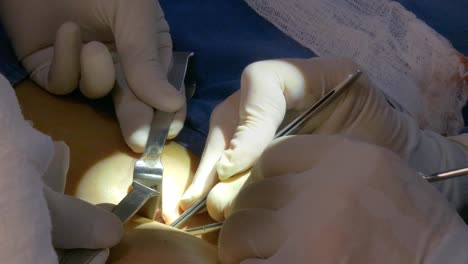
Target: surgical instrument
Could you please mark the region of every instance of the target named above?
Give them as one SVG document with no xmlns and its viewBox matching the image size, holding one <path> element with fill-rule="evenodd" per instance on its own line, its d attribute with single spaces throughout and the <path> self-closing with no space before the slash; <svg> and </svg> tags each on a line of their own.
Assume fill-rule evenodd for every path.
<svg viewBox="0 0 468 264">
<path fill-rule="evenodd" d="M 311 117 L 315 115 L 325 107 L 327 106 L 358 79 L 362 72 L 358 70 L 347 76 L 347 78 L 340 83 L 333 89 L 327 93 L 318 101 L 298 116 L 291 122 L 275 134 L 275 138 L 296 134 Z M 205 207 L 208 193 L 196 202 L 169 226 L 179 228 L 189 219 L 198 212 Z M 203 226 L 191 229 L 186 231 L 198 234 L 208 231 L 214 231 L 220 228 L 222 226 L 218 223 L 215 228 L 214 226 Z"/>
<path fill-rule="evenodd" d="M 462 168 L 458 169 L 441 172 L 435 173 L 430 175 L 422 174 L 424 173 L 419 173 L 423 178 L 429 182 L 437 182 L 464 176 L 468 175 L 468 168 Z M 223 223 L 218 222 L 197 227 L 191 228 L 184 230 L 186 232 L 194 236 L 212 232 L 216 231 L 222 228 Z"/>
<path fill-rule="evenodd" d="M 175 113 L 171 113 L 155 110 L 146 146 L 141 158 L 136 161 L 134 166 L 132 188 L 131 190 L 118 205 L 114 208 L 113 213 L 119 218 L 122 223 L 126 223 L 137 211 L 145 205 L 150 198 L 154 197 L 154 200 L 149 208 L 148 213 L 153 218 L 160 208 L 162 192 L 163 165 L 161 162 L 161 154 L 168 135 L 170 125 Z M 168 75 L 169 82 L 179 91 L 184 92 L 184 81 L 187 71 L 189 60 L 194 54 L 191 52 L 173 52 L 173 65 Z M 92 249 L 75 249 L 71 250 L 62 250 L 58 251 L 59 259 L 60 263 L 75 264 L 81 264 L 88 263 L 101 251 Z"/>
<path fill-rule="evenodd" d="M 430 175 L 426 175 L 422 173 L 419 174 L 425 179 L 430 182 L 435 182 L 442 181 L 459 177 L 463 176 L 468 175 L 468 168 L 461 168 L 453 170 L 452 170 L 436 173 Z"/>
<path fill-rule="evenodd" d="M 149 134 L 148 140 L 141 158 L 136 161 L 134 167 L 132 189 L 122 201 L 114 208 L 113 212 L 124 224 L 152 197 L 157 197 L 157 201 L 155 201 L 153 208 L 155 209 L 154 213 L 150 213 L 147 217 L 153 220 L 155 212 L 160 209 L 162 189 L 163 165 L 161 161 L 161 155 L 168 135 L 169 129 L 175 113 L 171 113 L 160 111 L 154 111 L 154 114 Z M 169 74 L 168 78 L 170 83 L 180 91 L 182 89 L 189 58 L 194 54 L 178 52 L 180 53 L 174 53 L 174 63 L 173 70 Z"/>
</svg>

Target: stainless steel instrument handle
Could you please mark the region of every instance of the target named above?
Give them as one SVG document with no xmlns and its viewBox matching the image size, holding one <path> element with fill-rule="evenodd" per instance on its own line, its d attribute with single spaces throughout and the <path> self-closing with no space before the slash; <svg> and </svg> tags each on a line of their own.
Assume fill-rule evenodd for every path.
<svg viewBox="0 0 468 264">
<path fill-rule="evenodd" d="M 114 208 L 113 213 L 124 223 L 128 221 L 151 197 L 160 196 L 162 192 L 161 188 L 162 184 L 162 174 L 163 170 L 160 158 L 169 130 L 170 125 L 173 119 L 174 113 L 168 113 L 155 110 L 148 139 L 147 145 L 141 158 L 135 163 L 135 167 L 139 167 L 136 175 L 134 169 L 134 177 L 132 185 L 132 189 L 128 195 Z M 101 249 L 75 249 L 65 250 L 57 249 L 60 264 L 88 264 L 100 253 Z M 191 52 L 174 52 L 173 57 L 174 65 L 168 76 L 168 80 L 174 87 L 183 89 L 184 78 L 187 70 L 188 60 L 194 54 Z"/>
<path fill-rule="evenodd" d="M 132 185 L 133 190 L 126 196 L 124 198 L 119 204 L 121 206 L 116 206 L 112 212 L 117 216 L 122 223 L 126 223 L 148 200 L 150 198 L 160 194 L 158 191 L 151 188 L 145 186 L 135 181 Z"/>
</svg>

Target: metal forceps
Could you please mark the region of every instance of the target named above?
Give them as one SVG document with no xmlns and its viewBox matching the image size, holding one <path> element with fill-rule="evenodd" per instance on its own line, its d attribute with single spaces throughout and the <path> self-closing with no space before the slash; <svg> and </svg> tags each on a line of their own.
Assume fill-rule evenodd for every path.
<svg viewBox="0 0 468 264">
<path fill-rule="evenodd" d="M 358 70 L 349 75 L 345 79 L 313 105 L 276 133 L 274 138 L 296 134 L 311 117 L 315 115 L 325 107 L 327 106 L 358 79 L 362 72 Z M 173 227 L 180 228 L 184 223 L 194 215 L 205 207 L 208 194 L 207 194 L 196 202 L 178 218 L 170 225 Z M 197 235 L 215 231 L 221 228 L 222 223 L 211 224 L 202 226 L 184 230 L 184 231 L 193 235 Z"/>
</svg>

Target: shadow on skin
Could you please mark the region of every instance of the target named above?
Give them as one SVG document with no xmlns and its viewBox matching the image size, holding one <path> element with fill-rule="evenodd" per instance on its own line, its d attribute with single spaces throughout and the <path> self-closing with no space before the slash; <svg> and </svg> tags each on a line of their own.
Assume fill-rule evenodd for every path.
<svg viewBox="0 0 468 264">
<path fill-rule="evenodd" d="M 70 166 L 67 179 L 66 193 L 80 198 L 93 204 L 108 203 L 118 203 L 128 191 L 132 178 L 133 164 L 140 155 L 132 152 L 123 139 L 113 110 L 112 101 L 109 97 L 94 101 L 86 99 L 78 93 L 74 93 L 68 96 L 55 96 L 48 93 L 30 81 L 24 81 L 15 87 L 16 93 L 26 120 L 31 120 L 35 128 L 51 136 L 54 140 L 66 142 L 70 149 Z M 126 232 L 123 241 L 111 250 L 111 263 L 150 263 L 157 260 L 159 254 L 170 263 L 210 263 L 216 259 L 216 249 L 214 245 L 217 241 L 217 233 L 206 236 L 201 240 L 157 222 L 136 216 L 125 227 Z M 174 142 L 168 142 L 161 157 L 165 167 L 165 175 L 178 175 L 167 179 L 175 179 L 163 184 L 169 184 L 172 192 L 182 193 L 187 187 L 198 165 L 198 158 L 183 147 Z M 196 216 L 187 224 L 187 228 L 213 222 L 206 213 Z"/>
<path fill-rule="evenodd" d="M 113 155 L 118 154 L 133 158 L 137 158 L 138 154 L 132 152 L 126 145 L 120 134 L 118 125 L 114 118 L 111 106 L 105 108 L 100 106 L 100 109 L 92 107 L 88 100 L 76 94 L 68 96 L 55 96 L 46 92 L 34 84 L 30 81 L 25 81 L 16 86 L 15 88 L 25 119 L 31 120 L 35 128 L 50 136 L 55 140 L 61 140 L 66 142 L 70 148 L 70 166 L 67 181 L 66 194 L 74 195 L 81 179 L 85 176 L 87 171 L 101 161 Z"/>
</svg>

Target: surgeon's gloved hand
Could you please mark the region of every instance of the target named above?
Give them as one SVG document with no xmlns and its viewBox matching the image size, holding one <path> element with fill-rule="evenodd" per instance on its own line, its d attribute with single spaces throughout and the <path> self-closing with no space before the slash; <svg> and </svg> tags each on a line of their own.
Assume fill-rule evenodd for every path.
<svg viewBox="0 0 468 264">
<path fill-rule="evenodd" d="M 123 229 L 122 224 L 118 218 L 113 214 L 105 209 L 98 207 L 76 198 L 55 192 L 46 186 L 44 192 L 48 207 L 50 212 L 52 227 L 52 242 L 55 248 L 60 249 L 76 249 L 80 248 L 93 249 L 102 249 L 100 253 L 93 259 L 93 264 L 102 264 L 106 262 L 109 254 L 109 248 L 114 246 L 119 242 L 123 235 Z"/>
<path fill-rule="evenodd" d="M 5 78 L 0 73 L 0 168 L 2 172 L 0 179 L 0 214 L 3 218 L 0 222 L 0 259 L 5 263 L 57 263 L 57 256 L 54 252 L 54 247 L 63 248 L 84 248 L 103 249 L 91 264 L 104 264 L 108 254 L 106 249 L 118 243 L 123 233 L 122 223 L 111 213 L 78 199 L 62 194 L 64 188 L 69 159 L 68 147 L 62 142 L 57 142 L 53 145 L 52 139 L 32 127 L 30 123 L 24 119 L 13 89 Z"/>
<path fill-rule="evenodd" d="M 308 263 L 466 263 L 468 254 L 465 249 L 468 244 L 468 228 L 446 199 L 403 160 L 386 149 L 337 136 L 304 135 L 278 140 L 267 149 L 253 169 L 251 179 L 252 183 L 242 190 L 235 200 L 221 231 L 219 246 L 219 257 L 222 264 L 247 263 L 251 264 Z"/>
<path fill-rule="evenodd" d="M 257 62 L 250 65 L 243 72 L 240 91 L 234 94 L 218 106 L 211 116 L 210 131 L 200 165 L 195 175 L 193 182 L 184 195 L 180 203 L 182 208 L 186 209 L 195 201 L 209 191 L 218 180 L 225 181 L 217 186 L 210 192 L 208 212 L 221 222 L 224 208 L 229 205 L 243 185 L 240 181 L 246 181 L 236 177 L 230 181 L 225 180 L 250 168 L 272 140 L 286 113 L 300 112 L 308 108 L 360 67 L 348 59 L 338 58 L 313 58 L 311 59 L 282 59 Z M 354 139 L 378 145 L 391 150 L 409 162 L 416 170 L 429 174 L 468 165 L 466 150 L 462 143 L 468 140 L 463 138 L 448 139 L 429 131 L 420 130 L 413 118 L 393 108 L 379 89 L 370 82 L 364 72 L 347 90 L 332 103 L 308 121 L 300 134 L 343 134 Z M 468 199 L 462 185 L 453 183 L 465 180 L 459 179 L 440 184 L 443 192 L 460 209 Z M 236 183 L 231 188 L 230 182 Z"/>
<path fill-rule="evenodd" d="M 99 253 L 93 258 L 90 264 L 102 264 L 106 262 L 109 254 L 109 248 L 116 245 L 123 236 L 123 226 L 119 219 L 113 214 L 105 209 L 88 203 L 79 199 L 63 194 L 65 187 L 66 179 L 69 166 L 69 150 L 67 145 L 63 142 L 54 142 L 54 154 L 43 176 L 44 184 L 44 195 L 51 218 L 52 228 L 52 242 L 57 251 L 59 258 L 63 249 L 75 249 L 79 248 L 94 249 L 101 249 Z"/>
<path fill-rule="evenodd" d="M 68 94 L 78 87 L 84 95 L 90 98 L 98 98 L 106 95 L 113 89 L 116 78 L 125 79 L 129 86 L 121 87 L 119 82 L 113 95 L 116 112 L 125 141 L 135 152 L 142 152 L 146 143 L 154 108 L 170 112 L 180 111 L 171 129 L 170 137 L 174 137 L 181 129 L 185 115 L 184 103 L 186 99 L 166 80 L 172 57 L 172 43 L 168 25 L 158 1 L 148 0 L 129 1 L 121 0 L 85 0 L 81 1 L 65 0 L 26 0 L 22 1 L 10 0 L 0 0 L 0 18 L 7 31 L 19 59 L 30 74 L 30 78 L 53 94 Z M 121 67 L 116 76 L 114 61 Z"/>
</svg>

